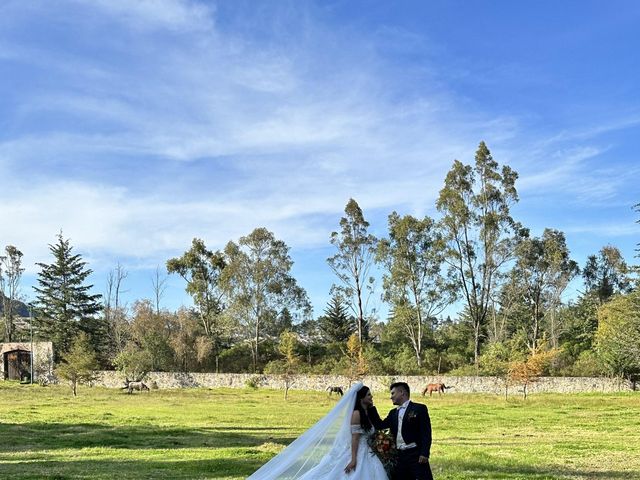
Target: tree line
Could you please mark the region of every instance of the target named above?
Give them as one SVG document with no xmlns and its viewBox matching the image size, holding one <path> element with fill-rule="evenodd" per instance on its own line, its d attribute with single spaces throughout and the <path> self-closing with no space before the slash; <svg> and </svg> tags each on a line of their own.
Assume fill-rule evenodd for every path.
<svg viewBox="0 0 640 480">
<path fill-rule="evenodd" d="M 471 165 L 455 160 L 437 197 L 438 219 L 390 213 L 386 237 L 375 238 L 359 204 L 351 198 L 329 239 L 335 253 L 326 260 L 336 279 L 323 313 L 314 318 L 307 294 L 293 276 L 289 247 L 266 228 L 259 228 L 215 251 L 197 237 L 182 255 L 166 261 L 166 273 L 181 276 L 194 306 L 171 311 L 161 307 L 168 276 L 158 267 L 153 280 L 153 296 L 127 305 L 121 299 L 128 272 L 119 263 L 108 275 L 105 294 L 98 295 L 86 280 L 92 271 L 61 232 L 50 246 L 52 263 L 41 263 L 32 304 L 35 339 L 53 342 L 57 362 L 89 355 L 91 365 L 121 370 L 133 378 L 150 371 L 272 372 L 287 375 L 295 372 L 360 374 L 475 374 L 506 375 L 535 363 L 539 371 L 553 375 L 632 375 L 640 372 L 640 298 L 635 267 L 628 266 L 617 247 L 605 245 L 581 266 L 572 259 L 563 232 L 550 227 L 537 237 L 512 216 L 511 209 L 518 200 L 516 185 L 518 174 L 508 166 L 500 166 L 482 141 Z M 23 270 L 21 251 L 10 245 L 0 257 L 0 281 L 5 342 L 26 333 L 16 328 L 19 285 Z M 581 276 L 584 286 L 578 297 L 565 303 L 562 296 L 571 281 Z M 387 318 L 379 318 L 372 304 L 379 284 L 389 312 Z M 442 314 L 454 304 L 462 307 L 456 319 Z"/>
</svg>

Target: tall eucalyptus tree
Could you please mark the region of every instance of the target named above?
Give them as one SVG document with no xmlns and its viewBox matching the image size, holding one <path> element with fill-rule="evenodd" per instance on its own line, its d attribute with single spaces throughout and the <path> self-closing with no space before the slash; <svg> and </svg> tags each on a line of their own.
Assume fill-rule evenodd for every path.
<svg viewBox="0 0 640 480">
<path fill-rule="evenodd" d="M 600 249 L 597 255 L 590 255 L 582 272 L 587 292 L 591 292 L 595 294 L 598 299 L 600 304 L 607 302 L 614 294 L 630 292 L 632 288 L 631 271 L 618 248 L 611 245 L 606 245 Z"/>
<path fill-rule="evenodd" d="M 356 323 L 355 328 L 360 344 L 368 338 L 368 301 L 373 289 L 374 278 L 369 273 L 374 263 L 377 240 L 373 235 L 368 232 L 369 223 L 365 219 L 362 211 L 355 199 L 350 199 L 345 208 L 345 216 L 340 219 L 340 231 L 335 231 L 331 233 L 330 243 L 338 250 L 335 254 L 327 259 L 329 265 L 340 281 L 331 288 L 338 293 L 347 301 L 354 315 Z"/>
<path fill-rule="evenodd" d="M 389 237 L 379 240 L 377 258 L 386 268 L 383 278 L 384 300 L 390 304 L 392 313 L 402 324 L 416 356 L 417 366 L 422 366 L 425 334 L 431 330 L 429 322 L 443 311 L 455 298 L 452 282 L 443 270 L 445 255 L 445 245 L 434 220 L 428 217 L 418 219 L 410 215 L 401 217 L 395 212 L 388 216 Z"/>
<path fill-rule="evenodd" d="M 18 300 L 19 288 L 21 278 L 24 271 L 22 264 L 23 253 L 13 245 L 7 245 L 5 248 L 5 255 L 0 255 L 0 298 L 5 328 L 4 336 L 5 342 L 11 342 L 14 331 L 14 319 L 16 312 L 16 304 Z"/>
<path fill-rule="evenodd" d="M 226 314 L 238 321 L 243 336 L 251 345 L 253 369 L 258 372 L 260 364 L 260 346 L 266 338 L 266 332 L 271 332 L 274 336 L 281 334 L 273 328 L 282 316 L 291 316 L 292 322 L 308 317 L 311 312 L 311 307 L 305 291 L 291 274 L 293 262 L 289 255 L 289 248 L 283 241 L 276 239 L 273 233 L 264 228 L 257 228 L 248 235 L 240 238 L 239 243 L 229 242 L 223 251 L 227 265 L 221 272 L 220 284 L 228 304 Z"/>
<path fill-rule="evenodd" d="M 441 226 L 447 246 L 445 257 L 464 300 L 473 326 L 474 338 L 474 363 L 478 364 L 481 343 L 484 337 L 491 299 L 495 293 L 502 273 L 508 261 L 512 259 L 517 237 L 526 233 L 511 216 L 510 208 L 518 199 L 515 183 L 519 175 L 508 166 L 498 167 L 485 143 L 481 142 L 475 155 L 475 165 L 466 165 L 456 159 L 447 175 L 436 205 L 442 215 Z"/>
<path fill-rule="evenodd" d="M 543 320 L 547 318 L 549 336 L 553 346 L 558 347 L 559 334 L 556 315 L 562 293 L 566 288 L 568 284 L 579 272 L 578 264 L 571 259 L 564 235 L 561 231 L 546 228 L 541 238 L 534 237 L 523 239 L 516 248 L 516 262 L 511 274 L 511 278 L 521 294 L 521 298 L 529 313 L 525 328 L 529 347 L 533 352 L 537 349 L 543 326 Z"/>
<path fill-rule="evenodd" d="M 217 371 L 219 370 L 219 359 L 225 339 L 230 333 L 233 327 L 229 324 L 229 318 L 222 314 L 225 308 L 224 297 L 224 292 L 221 285 L 221 278 L 226 266 L 224 256 L 221 252 L 208 249 L 202 239 L 193 238 L 191 248 L 180 257 L 169 259 L 166 265 L 168 273 L 178 273 L 186 282 L 186 292 L 192 297 L 204 335 L 210 344 Z M 156 288 L 156 311 L 159 311 L 159 301 Z M 160 288 L 160 282 L 156 286 Z"/>
</svg>

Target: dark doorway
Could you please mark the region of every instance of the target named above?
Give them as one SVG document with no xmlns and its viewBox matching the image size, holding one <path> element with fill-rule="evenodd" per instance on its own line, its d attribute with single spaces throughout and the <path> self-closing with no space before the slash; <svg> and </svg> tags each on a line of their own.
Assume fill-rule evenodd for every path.
<svg viewBox="0 0 640 480">
<path fill-rule="evenodd" d="M 4 369 L 5 379 L 12 380 L 22 380 L 30 377 L 30 372 L 31 352 L 24 350 L 15 350 L 4 353 Z"/>
</svg>

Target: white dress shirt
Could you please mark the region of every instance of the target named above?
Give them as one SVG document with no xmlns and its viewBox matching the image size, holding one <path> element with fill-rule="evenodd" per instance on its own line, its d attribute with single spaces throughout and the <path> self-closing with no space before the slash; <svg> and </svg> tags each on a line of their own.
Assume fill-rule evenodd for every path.
<svg viewBox="0 0 640 480">
<path fill-rule="evenodd" d="M 408 400 L 401 405 L 397 407 L 398 413 L 398 429 L 396 441 L 396 446 L 398 450 L 404 450 L 416 447 L 417 446 L 415 442 L 409 443 L 411 444 L 406 444 L 402 436 L 402 427 L 404 415 L 409 404 L 411 400 Z"/>
</svg>

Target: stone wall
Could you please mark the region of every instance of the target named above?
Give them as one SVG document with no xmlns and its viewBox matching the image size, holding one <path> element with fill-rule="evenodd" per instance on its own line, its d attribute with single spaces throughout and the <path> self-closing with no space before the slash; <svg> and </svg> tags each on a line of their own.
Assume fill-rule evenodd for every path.
<svg viewBox="0 0 640 480">
<path fill-rule="evenodd" d="M 238 388 L 245 388 L 249 382 L 262 388 L 283 389 L 282 377 L 274 375 L 191 373 L 149 372 L 143 381 L 150 386 L 154 384 L 159 388 L 173 388 L 198 387 L 215 388 L 219 387 Z M 504 394 L 504 381 L 495 377 L 416 376 L 367 376 L 362 381 L 376 393 L 387 391 L 390 384 L 395 381 L 406 381 L 410 386 L 413 393 L 419 394 L 428 383 L 442 382 L 446 384 L 449 393 L 481 393 Z M 616 378 L 560 377 L 544 377 L 528 387 L 528 393 L 554 392 L 559 393 L 602 392 L 611 392 L 628 391 L 632 389 L 629 382 Z M 295 377 L 291 389 L 298 390 L 325 391 L 328 386 L 339 386 L 345 389 L 350 385 L 348 378 L 340 376 L 324 375 L 299 375 Z M 100 372 L 96 385 L 112 388 L 122 388 L 124 379 L 121 373 L 112 371 Z M 511 386 L 509 390 L 511 394 L 522 390 L 521 386 Z"/>
</svg>

